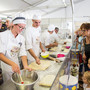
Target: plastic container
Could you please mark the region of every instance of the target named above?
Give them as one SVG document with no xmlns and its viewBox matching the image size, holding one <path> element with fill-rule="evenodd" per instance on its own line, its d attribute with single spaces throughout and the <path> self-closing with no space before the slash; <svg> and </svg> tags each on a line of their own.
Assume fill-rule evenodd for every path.
<svg viewBox="0 0 90 90">
<path fill-rule="evenodd" d="M 68 75 L 64 75 L 60 77 L 59 80 L 59 84 L 60 88 L 59 86 L 60 90 L 77 90 L 78 79 L 75 77 L 70 75 L 69 80 L 68 82 Z"/>
<path fill-rule="evenodd" d="M 66 55 L 62 54 L 57 54 L 57 58 L 64 57 Z"/>
<path fill-rule="evenodd" d="M 69 47 L 71 46 L 66 46 L 67 49 L 71 48 Z"/>
</svg>

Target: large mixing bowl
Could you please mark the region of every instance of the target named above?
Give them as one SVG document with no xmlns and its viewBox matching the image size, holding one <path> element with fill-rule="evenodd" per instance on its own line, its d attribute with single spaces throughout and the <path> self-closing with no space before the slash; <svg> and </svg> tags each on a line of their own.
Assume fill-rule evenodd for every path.
<svg viewBox="0 0 90 90">
<path fill-rule="evenodd" d="M 24 84 L 21 84 L 21 82 L 20 75 L 16 73 L 13 73 L 12 75 L 12 79 L 11 77 L 12 82 L 16 85 L 17 90 L 33 90 L 34 83 L 35 84 L 38 80 L 38 74 L 37 73 L 33 71 L 29 72 L 28 70 L 21 70 L 21 75 L 22 79 L 24 82 Z"/>
</svg>

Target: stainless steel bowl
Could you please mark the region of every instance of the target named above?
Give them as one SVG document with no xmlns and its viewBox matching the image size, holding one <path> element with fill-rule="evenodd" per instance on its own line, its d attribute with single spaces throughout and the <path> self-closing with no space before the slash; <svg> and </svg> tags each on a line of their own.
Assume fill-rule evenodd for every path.
<svg viewBox="0 0 90 90">
<path fill-rule="evenodd" d="M 24 84 L 21 84 L 21 82 L 20 75 L 16 73 L 13 73 L 12 75 L 12 79 L 11 77 L 12 82 L 16 85 L 17 90 L 33 90 L 34 83 L 35 84 L 38 80 L 38 74 L 37 73 L 33 71 L 29 72 L 28 70 L 21 70 L 21 76 L 24 82 Z"/>
</svg>

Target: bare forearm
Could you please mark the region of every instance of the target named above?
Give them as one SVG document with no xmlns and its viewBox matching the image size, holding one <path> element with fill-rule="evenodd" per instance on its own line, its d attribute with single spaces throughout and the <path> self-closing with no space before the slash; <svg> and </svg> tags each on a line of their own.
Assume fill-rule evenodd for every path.
<svg viewBox="0 0 90 90">
<path fill-rule="evenodd" d="M 33 51 L 34 50 L 30 49 L 28 50 L 30 54 L 34 57 L 35 60 L 37 57 Z"/>
<path fill-rule="evenodd" d="M 43 53 L 44 52 L 46 51 L 44 49 L 41 42 L 40 43 L 40 47 Z"/>
<path fill-rule="evenodd" d="M 46 48 L 50 48 L 53 47 L 58 46 L 58 43 L 54 42 L 56 43 L 53 43 L 49 45 L 46 46 Z"/>
<path fill-rule="evenodd" d="M 24 68 L 27 66 L 28 66 L 27 60 L 27 56 L 21 56 L 21 58 Z"/>
<path fill-rule="evenodd" d="M 3 55 L 5 54 L 0 53 L 0 60 L 11 66 L 15 63 L 10 60 L 5 56 Z"/>
</svg>

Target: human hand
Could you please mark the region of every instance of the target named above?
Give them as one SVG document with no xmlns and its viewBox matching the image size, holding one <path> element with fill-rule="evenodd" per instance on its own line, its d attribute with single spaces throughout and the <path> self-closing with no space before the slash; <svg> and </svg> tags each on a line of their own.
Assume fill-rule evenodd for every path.
<svg viewBox="0 0 90 90">
<path fill-rule="evenodd" d="M 19 66 L 15 63 L 13 62 L 12 66 L 11 64 L 12 70 L 14 72 L 18 72 L 16 73 L 20 74 L 20 70 Z"/>
<path fill-rule="evenodd" d="M 32 68 L 28 67 L 30 66 L 26 66 L 23 68 L 29 71 L 32 71 Z"/>
<path fill-rule="evenodd" d="M 36 62 L 39 66 L 41 64 L 40 61 L 40 60 L 37 56 L 36 61 Z"/>
<path fill-rule="evenodd" d="M 83 59 L 85 62 L 86 58 L 86 55 L 84 53 L 83 55 Z"/>
<path fill-rule="evenodd" d="M 43 49 L 42 52 L 45 52 L 45 49 Z"/>
</svg>

